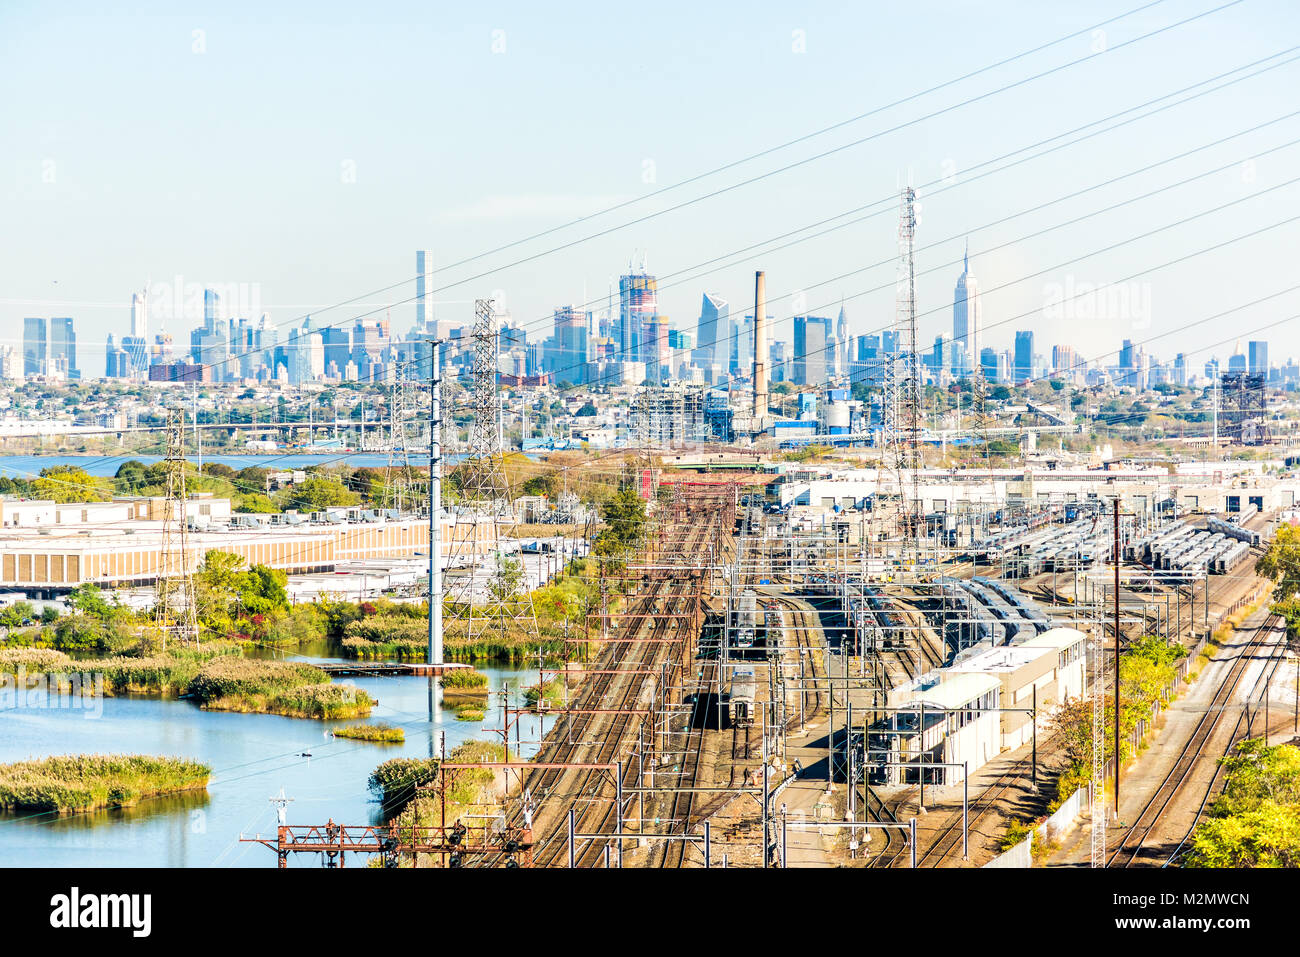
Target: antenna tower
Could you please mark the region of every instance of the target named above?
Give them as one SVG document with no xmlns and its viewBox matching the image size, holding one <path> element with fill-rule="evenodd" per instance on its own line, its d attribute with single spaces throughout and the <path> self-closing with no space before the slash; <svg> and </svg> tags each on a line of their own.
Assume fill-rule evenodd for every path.
<svg viewBox="0 0 1300 957">
<path fill-rule="evenodd" d="M 896 348 L 889 365 L 882 413 L 884 447 L 887 453 L 886 465 L 894 471 L 898 488 L 900 529 L 907 557 L 914 569 L 917 565 L 920 512 L 919 488 L 921 391 L 920 384 L 913 251 L 915 228 L 915 190 L 907 185 L 901 193 L 898 239 L 900 254 L 895 322 Z"/>
</svg>

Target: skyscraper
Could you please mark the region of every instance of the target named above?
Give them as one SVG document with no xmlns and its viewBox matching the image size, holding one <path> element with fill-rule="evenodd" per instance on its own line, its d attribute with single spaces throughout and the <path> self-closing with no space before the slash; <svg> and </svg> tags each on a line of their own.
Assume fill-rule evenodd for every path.
<svg viewBox="0 0 1300 957">
<path fill-rule="evenodd" d="M 1033 361 L 1034 357 L 1033 334 L 1032 330 L 1024 330 L 1015 332 L 1014 370 L 1013 376 L 1016 383 L 1025 382 L 1033 378 Z"/>
<path fill-rule="evenodd" d="M 202 327 L 191 332 L 191 355 L 194 362 L 205 369 L 205 381 L 224 381 L 232 370 L 226 369 L 229 355 L 229 325 L 222 321 L 219 295 L 213 289 L 204 289 L 204 318 Z"/>
<path fill-rule="evenodd" d="M 629 362 L 640 360 L 645 321 L 658 312 L 656 279 L 643 272 L 625 275 L 620 278 L 620 308 L 617 341 L 620 361 Z"/>
<path fill-rule="evenodd" d="M 428 331 L 428 325 L 434 318 L 432 305 L 433 275 L 432 255 L 428 250 L 418 250 L 416 254 L 416 329 L 421 332 Z"/>
<path fill-rule="evenodd" d="M 832 321 L 829 317 L 795 316 L 794 321 L 794 334 L 791 382 L 802 385 L 824 385 L 827 379 L 826 356 L 826 347 L 831 338 Z"/>
<path fill-rule="evenodd" d="M 547 366 L 557 382 L 564 381 L 577 385 L 585 384 L 588 380 L 588 316 L 574 305 L 556 308 L 554 315 L 554 358 L 548 357 Z"/>
<path fill-rule="evenodd" d="M 847 373 L 850 361 L 848 327 L 847 315 L 842 301 L 837 319 L 836 328 L 836 335 L 838 350 L 838 370 L 842 373 Z"/>
<path fill-rule="evenodd" d="M 48 344 L 46 319 L 38 317 L 29 317 L 24 319 L 23 349 L 23 375 L 45 375 L 48 371 Z"/>
<path fill-rule="evenodd" d="M 1078 361 L 1076 353 L 1072 346 L 1066 345 L 1055 345 L 1052 349 L 1052 371 L 1057 375 L 1072 376 L 1076 373 Z"/>
<path fill-rule="evenodd" d="M 989 382 L 996 382 L 998 379 L 998 354 L 994 349 L 986 347 L 981 350 L 980 355 L 980 364 L 982 373 L 985 380 Z"/>
<path fill-rule="evenodd" d="M 698 348 L 707 360 L 704 364 L 709 365 L 716 363 L 728 365 L 732 335 L 728 302 L 715 294 L 704 293 L 698 328 Z"/>
<path fill-rule="evenodd" d="M 146 342 L 148 337 L 148 305 L 146 297 L 140 293 L 133 293 L 131 305 L 130 336 Z"/>
<path fill-rule="evenodd" d="M 1268 350 L 1268 342 L 1261 340 L 1253 340 L 1248 343 L 1248 370 L 1250 374 L 1267 376 L 1269 371 Z"/>
<path fill-rule="evenodd" d="M 72 379 L 79 378 L 76 354 L 76 337 L 73 318 L 63 317 L 50 319 L 31 317 L 24 319 L 23 350 L 23 363 L 24 375 L 40 375 Z"/>
<path fill-rule="evenodd" d="M 969 272 L 968 251 L 963 260 L 963 271 L 956 284 L 953 317 L 953 342 L 960 343 L 968 357 L 980 356 L 981 348 L 982 318 L 978 282 Z"/>
<path fill-rule="evenodd" d="M 131 360 L 126 351 L 116 345 L 112 334 L 110 333 L 107 338 L 105 350 L 106 357 L 105 376 L 109 378 L 124 378 L 129 377 L 132 371 Z"/>
<path fill-rule="evenodd" d="M 51 319 L 48 326 L 49 334 L 48 359 L 51 372 L 69 379 L 79 378 L 80 374 L 77 366 L 76 347 L 76 337 L 73 318 L 64 317 Z"/>
</svg>

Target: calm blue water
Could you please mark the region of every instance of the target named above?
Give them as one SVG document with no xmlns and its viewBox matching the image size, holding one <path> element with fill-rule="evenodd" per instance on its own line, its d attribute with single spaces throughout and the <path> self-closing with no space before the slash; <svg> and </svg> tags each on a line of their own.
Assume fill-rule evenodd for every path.
<svg viewBox="0 0 1300 957">
<path fill-rule="evenodd" d="M 318 453 L 312 454 L 288 452 L 250 455 L 232 454 L 203 454 L 203 463 L 221 463 L 237 470 L 249 467 L 266 467 L 278 469 L 302 468 L 315 465 L 347 465 L 353 467 L 386 467 L 389 461 L 387 453 L 361 452 Z M 62 465 L 76 466 L 95 476 L 113 476 L 125 461 L 136 460 L 148 465 L 161 461 L 161 456 L 149 455 L 85 456 L 81 455 L 0 455 L 0 475 L 12 478 L 34 478 L 44 468 Z M 425 462 L 420 453 L 412 452 L 411 457 L 412 465 L 418 467 Z M 446 461 L 457 461 L 461 456 L 448 454 Z M 197 457 L 191 456 L 191 461 L 197 461 Z"/>
<path fill-rule="evenodd" d="M 367 776 L 382 761 L 399 756 L 436 755 L 439 732 L 445 732 L 447 750 L 470 738 L 501 740 L 498 734 L 483 729 L 502 727 L 500 697 L 494 694 L 483 723 L 457 721 L 451 711 L 430 707 L 433 678 L 409 677 L 338 679 L 355 683 L 380 701 L 368 721 L 402 726 L 406 743 L 382 745 L 328 737 L 327 728 L 348 723 L 205 711 L 188 702 L 132 698 L 102 698 L 102 716 L 80 708 L 40 706 L 51 702 L 43 695 L 0 713 L 0 763 L 59 754 L 124 752 L 166 755 L 202 760 L 214 769 L 207 793 L 143 801 L 133 808 L 64 816 L 0 814 L 0 867 L 35 866 L 274 867 L 275 854 L 261 845 L 238 843 L 239 832 L 275 834 L 276 815 L 269 799 L 283 789 L 290 798 L 288 823 L 376 823 L 379 808 L 366 789 Z M 494 692 L 508 684 L 517 705 L 521 686 L 537 683 L 536 672 L 483 668 Z M 534 754 L 540 736 L 537 717 L 524 715 L 521 731 L 524 755 Z M 290 866 L 318 866 L 315 855 L 291 855 Z"/>
</svg>

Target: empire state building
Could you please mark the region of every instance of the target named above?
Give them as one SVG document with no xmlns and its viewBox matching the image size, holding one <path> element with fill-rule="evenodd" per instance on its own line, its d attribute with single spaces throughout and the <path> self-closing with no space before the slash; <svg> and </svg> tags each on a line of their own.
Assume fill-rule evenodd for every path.
<svg viewBox="0 0 1300 957">
<path fill-rule="evenodd" d="M 957 282 L 955 290 L 953 320 L 953 339 L 964 351 L 967 367 L 961 371 L 967 373 L 978 366 L 981 346 L 982 321 L 978 281 L 969 272 L 968 249 L 963 261 L 963 271 Z"/>
</svg>

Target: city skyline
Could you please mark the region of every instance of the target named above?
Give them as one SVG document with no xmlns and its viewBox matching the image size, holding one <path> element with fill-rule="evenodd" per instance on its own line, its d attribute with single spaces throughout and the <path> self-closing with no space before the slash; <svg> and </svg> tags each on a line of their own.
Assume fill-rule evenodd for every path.
<svg viewBox="0 0 1300 957">
<path fill-rule="evenodd" d="M 782 174 L 786 197 L 775 207 L 754 204 L 758 184 L 440 292 L 447 284 L 692 197 L 692 190 L 649 195 L 703 170 L 789 138 L 728 129 L 721 147 L 686 149 L 700 112 L 685 103 L 672 147 L 633 138 L 641 155 L 616 160 L 602 138 L 583 170 L 610 169 L 580 184 L 552 158 L 522 173 L 492 160 L 476 171 L 450 161 L 457 190 L 417 189 L 418 202 L 398 204 L 392 190 L 418 183 L 398 169 L 386 190 L 366 175 L 374 158 L 348 156 L 337 143 L 324 178 L 326 144 L 287 153 L 279 133 L 268 180 L 242 168 L 220 171 L 164 137 L 145 157 L 90 160 L 86 108 L 54 111 L 67 119 L 33 128 L 33 110 L 60 104 L 71 80 L 61 80 L 29 103 L 1 106 L 25 142 L 5 204 L 25 241 L 0 247 L 1 311 L 12 323 L 29 315 L 76 317 L 87 357 L 103 352 L 109 332 L 120 336 L 140 276 L 182 276 L 189 285 L 250 286 L 260 306 L 283 337 L 308 314 L 323 327 L 391 313 L 399 329 L 416 322 L 416 277 L 422 276 L 439 317 L 466 323 L 474 299 L 502 292 L 515 321 L 537 335 L 559 303 L 594 303 L 616 281 L 629 247 L 654 252 L 660 311 L 686 331 L 704 291 L 742 303 L 754 267 L 768 271 L 775 339 L 793 341 L 792 317 L 848 302 L 853 337 L 888 328 L 892 302 L 890 264 L 834 281 L 872 263 L 892 264 L 889 215 L 875 216 L 812 242 L 737 260 L 717 274 L 692 281 L 689 268 L 718 254 L 891 195 L 900 179 L 914 179 L 924 211 L 916 234 L 921 343 L 946 329 L 952 273 L 968 234 L 980 268 L 987 341 L 1010 348 L 1017 323 L 994 325 L 1009 316 L 1049 311 L 1058 291 L 1104 284 L 1271 222 L 1255 193 L 1283 183 L 1285 152 L 1244 164 L 1030 243 L 1011 241 L 1079 213 L 1077 202 L 995 227 L 988 223 L 1063 195 L 1051 157 L 975 182 L 980 162 L 1276 52 L 1266 47 L 1260 19 L 1290 23 L 1297 14 L 1282 4 L 1248 3 L 1231 22 L 1209 17 L 1144 40 L 1136 38 L 1200 11 L 1182 4 L 1155 7 L 1106 28 L 1105 56 L 939 116 L 921 132 L 910 127 Z M 752 46 L 772 69 L 746 93 L 784 109 L 817 89 L 825 100 L 805 124 L 810 131 L 933 84 L 908 71 L 888 71 L 896 56 L 884 42 L 870 82 L 831 83 L 843 40 L 810 17 L 784 35 L 751 31 L 720 14 L 702 14 L 733 29 L 727 49 Z M 1114 156 L 1101 134 L 1062 153 L 1099 183 L 1277 118 L 1286 67 L 1124 128 L 1130 148 Z M 1095 297 L 1099 340 L 1117 342 L 1132 330 L 1173 338 L 1180 322 L 1242 302 L 1228 287 L 1192 292 L 1204 271 L 1195 259 L 1139 280 L 1126 298 Z M 236 82 L 217 86 L 209 73 L 235 54 L 231 27 L 248 14 L 238 6 L 221 18 L 181 30 L 182 14 L 158 21 L 139 37 L 122 37 L 123 49 L 156 49 L 176 75 L 176 96 L 198 91 L 218 110 L 248 105 L 251 88 Z M 955 48 L 963 30 L 985 40 L 975 53 L 963 43 L 961 67 L 972 69 L 1125 8 L 1075 13 L 1051 25 L 1014 5 L 1001 12 L 958 10 L 932 24 L 935 48 Z M 864 137 L 1096 51 L 1087 37 L 854 125 L 850 131 L 817 139 L 826 148 Z M 491 86 L 518 90 L 544 43 L 548 58 L 577 39 L 560 37 L 525 11 L 505 11 L 505 51 L 492 53 L 493 26 L 453 55 L 455 62 L 493 56 Z M 1291 128 L 1270 126 L 1104 189 L 1091 206 L 1116 203 L 1277 146 Z M 156 165 L 169 153 L 183 155 L 203 236 L 181 220 L 162 242 L 157 214 L 119 223 L 113 240 L 90 225 L 117 207 L 118 182 L 134 196 L 185 195 L 183 186 Z M 1286 227 L 1202 259 L 1265 291 L 1294 227 Z M 257 242 L 236 244 L 237 224 L 259 203 L 313 229 L 290 263 Z M 1169 235 L 1169 248 L 1147 241 L 1053 269 L 1058 264 L 1201 210 L 1240 200 L 1238 205 Z M 610 205 L 635 200 L 627 209 L 460 268 L 454 262 Z M 274 200 L 291 160 L 309 174 L 303 186 L 340 219 L 322 224 L 319 212 L 294 217 L 299 199 Z M 1002 111 L 1004 102 L 1024 109 L 1024 130 L 995 124 L 979 150 L 954 148 Z M 1040 342 L 1064 341 L 1079 312 L 1057 307 L 1058 316 L 1029 318 Z M 49 254 L 54 223 L 84 220 L 69 261 Z M 101 97 L 135 91 L 150 73 L 139 58 Z M 410 94 L 372 77 L 364 91 L 392 111 Z M 616 132 L 627 122 L 609 97 L 596 90 L 592 105 Z M 488 190 L 487 179 L 521 189 L 546 179 L 550 192 L 506 195 Z M 513 111 L 505 117 L 543 146 L 552 135 Z M 650 21 L 626 41 L 640 47 L 662 39 L 662 26 Z M 254 53 L 281 33 L 273 22 L 264 42 L 238 32 L 239 53 Z M 719 187 L 768 170 L 761 162 L 714 178 Z M 41 48 L 40 36 L 0 68 L 16 72 Z M 1202 350 L 1204 338 L 1178 346 L 1196 365 L 1223 348 Z M 235 112 L 234 129 L 262 132 L 265 117 Z M 1278 331 L 1275 356 L 1300 353 L 1291 330 Z M 538 97 L 578 81 L 569 72 L 539 83 Z M 409 249 L 425 250 L 441 272 L 410 267 Z M 270 94 L 294 88 L 290 78 L 274 70 L 266 77 Z M 1071 74 L 1097 82 L 1073 107 Z M 454 109 L 445 122 L 470 132 L 478 120 Z M 882 39 L 904 28 L 902 19 L 872 21 Z M 73 50 L 92 41 L 84 22 L 66 39 Z M 713 82 L 719 70 L 692 60 L 697 82 Z M 583 62 L 597 67 L 607 54 L 596 45 L 583 51 Z M 603 22 L 595 11 L 577 26 L 581 38 Z M 1248 330 L 1280 315 L 1263 309 L 1245 323 Z M 1211 45 L 1213 31 L 1227 29 L 1239 43 Z M 184 334 L 153 309 L 148 324 Z M 102 255 L 77 258 L 97 233 Z M 301 107 L 312 116 L 325 104 L 308 95 Z M 326 6 L 313 37 L 339 12 Z M 395 281 L 403 284 L 380 298 L 365 295 Z M 806 52 L 793 52 L 791 38 L 803 30 Z M 412 160 L 428 145 L 418 139 L 407 144 Z M 387 222 L 377 238 L 359 224 Z M 324 307 L 359 297 L 351 311 Z M 168 53 L 168 30 L 182 50 Z M 22 10 L 3 16 L 21 26 Z M 666 278 L 685 268 L 687 281 Z"/>
</svg>

